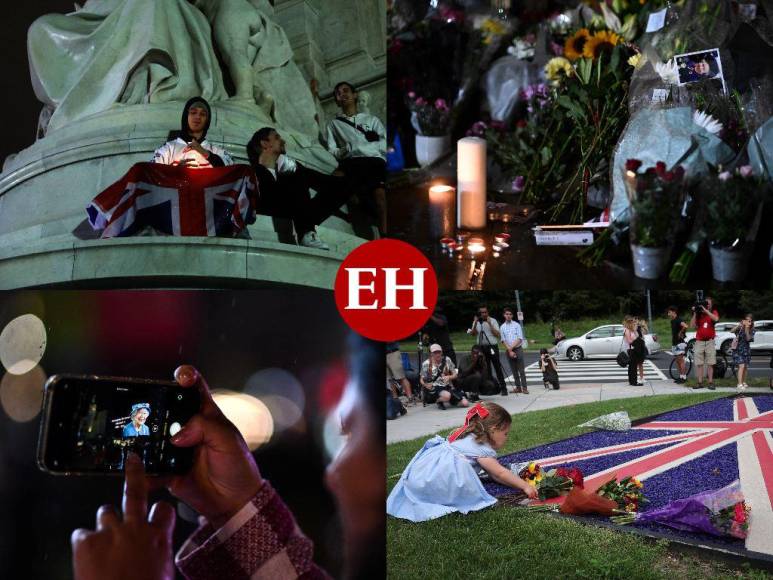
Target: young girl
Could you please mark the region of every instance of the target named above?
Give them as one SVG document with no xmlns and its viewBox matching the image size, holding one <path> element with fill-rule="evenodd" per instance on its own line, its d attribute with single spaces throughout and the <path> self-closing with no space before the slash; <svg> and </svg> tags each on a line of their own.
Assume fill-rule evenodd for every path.
<svg viewBox="0 0 773 580">
<path fill-rule="evenodd" d="M 547 349 L 540 349 L 540 369 L 542 373 L 544 386 L 547 390 L 552 386 L 557 391 L 560 387 L 558 373 L 558 365 L 554 358 L 549 354 Z"/>
<path fill-rule="evenodd" d="M 734 364 L 738 365 L 737 378 L 737 390 L 744 390 L 749 387 L 745 380 L 748 367 L 751 361 L 751 349 L 750 344 L 754 339 L 755 332 L 753 318 L 752 314 L 747 314 L 732 331 L 737 336 L 737 344 L 733 353 Z"/>
<path fill-rule="evenodd" d="M 482 509 L 496 503 L 496 499 L 486 492 L 478 476 L 479 468 L 483 468 L 496 482 L 520 489 L 531 498 L 537 498 L 537 490 L 496 461 L 496 450 L 504 445 L 511 426 L 511 417 L 505 409 L 493 402 L 477 402 L 468 412 L 463 426 L 452 433 L 447 440 L 438 435 L 427 441 L 408 465 L 387 500 L 387 514 L 416 522 L 429 520 L 454 512 L 466 513 Z"/>
</svg>

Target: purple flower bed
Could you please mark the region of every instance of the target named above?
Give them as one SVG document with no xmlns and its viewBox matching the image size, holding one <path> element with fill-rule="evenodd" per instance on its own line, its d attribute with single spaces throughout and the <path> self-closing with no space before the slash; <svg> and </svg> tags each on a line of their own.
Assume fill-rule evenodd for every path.
<svg viewBox="0 0 773 580">
<path fill-rule="evenodd" d="M 756 405 L 760 413 L 762 413 L 773 410 L 773 395 L 765 395 L 761 396 L 755 396 L 754 399 Z"/>
<path fill-rule="evenodd" d="M 624 462 L 635 459 L 664 448 L 674 445 L 676 443 L 669 443 L 663 445 L 630 451 L 623 453 L 618 453 L 602 457 L 547 466 L 546 469 L 551 469 L 561 467 L 575 467 L 580 469 L 585 475 L 596 473 Z M 495 483 L 489 483 L 483 485 L 489 493 L 494 496 L 507 495 L 513 493 L 512 488 Z M 535 458 L 539 456 L 532 456 L 509 463 L 516 463 Z M 506 468 L 510 465 L 505 463 Z"/>
<path fill-rule="evenodd" d="M 647 440 L 653 438 L 679 434 L 683 431 L 651 430 L 632 430 L 625 432 L 601 431 L 595 431 L 564 440 L 516 452 L 499 458 L 500 462 L 507 466 L 512 463 L 516 463 L 529 460 L 573 453 L 593 449 Z"/>
<path fill-rule="evenodd" d="M 672 501 L 691 496 L 704 491 L 722 488 L 739 477 L 736 443 L 728 443 L 722 447 L 644 481 L 644 493 L 649 502 L 643 507 L 643 511 L 660 507 Z M 635 428 L 625 433 L 607 432 L 595 432 L 522 451 L 500 458 L 500 462 L 506 466 L 518 462 L 664 436 L 676 432 L 639 430 Z M 650 419 L 660 421 L 692 421 L 733 420 L 733 399 L 725 398 L 666 413 Z M 563 464 L 568 467 L 579 467 L 588 476 L 611 467 L 668 447 L 674 444 L 667 444 L 645 449 L 639 449 L 617 454 Z M 727 546 L 736 549 L 743 548 L 743 541 L 732 538 L 709 538 L 702 534 L 677 531 L 658 524 L 636 524 L 637 529 L 647 529 L 692 542 L 710 543 Z M 773 410 L 773 395 L 754 396 L 754 401 L 760 413 Z M 494 496 L 513 492 L 510 488 L 489 483 L 484 486 Z M 599 517 L 582 517 L 583 520 L 609 521 Z"/>
<path fill-rule="evenodd" d="M 727 398 L 723 398 L 695 405 L 690 407 L 665 413 L 651 420 L 664 421 L 681 421 L 708 420 L 733 421 L 733 408 L 732 399 Z"/>
</svg>

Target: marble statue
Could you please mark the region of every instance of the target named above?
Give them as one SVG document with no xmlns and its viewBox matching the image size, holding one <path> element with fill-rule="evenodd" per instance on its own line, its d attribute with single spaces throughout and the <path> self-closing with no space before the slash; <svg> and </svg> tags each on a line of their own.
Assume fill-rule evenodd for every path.
<svg viewBox="0 0 773 580">
<path fill-rule="evenodd" d="M 194 5 L 206 15 L 211 24 L 214 41 L 227 66 L 236 91 L 235 99 L 255 100 L 278 124 L 306 134 L 315 134 L 317 130 L 314 118 L 316 105 L 308 83 L 293 59 L 293 50 L 283 29 L 269 17 L 274 11 L 267 0 L 193 0 Z"/>
<path fill-rule="evenodd" d="M 36 95 L 46 108 L 47 124 L 39 129 L 39 133 L 54 131 L 68 124 L 120 104 L 127 105 L 185 100 L 197 94 L 212 102 L 228 98 L 218 62 L 211 41 L 210 26 L 202 12 L 186 0 L 88 0 L 81 8 L 70 14 L 50 14 L 40 17 L 31 25 L 28 35 L 28 50 L 32 84 Z"/>
<path fill-rule="evenodd" d="M 282 27 L 272 20 L 273 7 L 265 0 L 90 0 L 71 14 L 49 14 L 37 19 L 29 29 L 28 46 L 32 83 L 36 96 L 44 105 L 38 130 L 38 136 L 118 105 L 150 104 L 186 100 L 194 94 L 214 103 L 227 100 L 257 105 L 278 125 L 310 136 L 317 135 L 316 105 L 309 85 L 294 60 L 292 48 Z M 217 54 L 221 57 L 235 89 L 235 95 L 228 95 Z"/>
</svg>

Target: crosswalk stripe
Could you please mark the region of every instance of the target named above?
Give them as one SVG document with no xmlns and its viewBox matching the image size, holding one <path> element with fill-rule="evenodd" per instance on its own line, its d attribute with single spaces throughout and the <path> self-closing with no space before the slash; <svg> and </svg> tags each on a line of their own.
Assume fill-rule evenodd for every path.
<svg viewBox="0 0 773 580">
<path fill-rule="evenodd" d="M 591 382 L 601 380 L 627 380 L 627 368 L 620 367 L 614 359 L 606 361 L 571 362 L 559 361 L 559 380 L 563 382 Z M 651 380 L 668 380 L 663 372 L 651 361 L 644 360 L 644 378 Z M 526 367 L 527 380 L 534 381 L 542 381 L 542 375 L 539 369 L 539 362 L 535 362 Z M 513 377 L 511 373 L 506 377 L 512 382 Z"/>
</svg>

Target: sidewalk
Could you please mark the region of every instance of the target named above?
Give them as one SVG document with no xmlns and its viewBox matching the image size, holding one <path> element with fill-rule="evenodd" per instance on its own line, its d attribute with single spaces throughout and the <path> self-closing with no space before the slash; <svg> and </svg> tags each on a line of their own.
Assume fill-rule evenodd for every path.
<svg viewBox="0 0 773 580">
<path fill-rule="evenodd" d="M 498 395 L 481 398 L 500 404 L 512 414 L 615 399 L 659 395 L 688 394 L 696 391 L 677 385 L 671 381 L 646 381 L 644 386 L 638 387 L 629 386 L 626 382 L 600 384 L 571 384 L 564 386 L 559 390 L 546 390 L 541 386 L 532 386 L 529 395 L 510 394 L 506 397 Z M 446 411 L 441 410 L 434 404 L 422 407 L 420 403 L 413 407 L 407 407 L 408 413 L 398 419 L 387 421 L 387 444 L 429 435 L 441 430 L 459 426 L 463 423 L 466 412 L 466 408 L 446 406 Z M 718 387 L 716 392 L 736 393 L 736 389 Z M 764 388 L 750 388 L 745 393 L 764 392 L 771 392 Z M 710 392 L 706 388 L 696 392 Z"/>
</svg>

